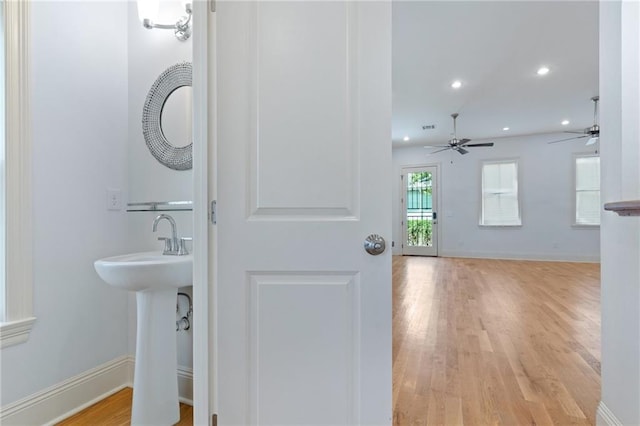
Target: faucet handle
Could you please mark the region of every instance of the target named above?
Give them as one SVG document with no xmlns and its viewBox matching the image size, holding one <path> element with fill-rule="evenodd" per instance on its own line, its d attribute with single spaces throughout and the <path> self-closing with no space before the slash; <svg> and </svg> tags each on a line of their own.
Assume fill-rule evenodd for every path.
<svg viewBox="0 0 640 426">
<path fill-rule="evenodd" d="M 178 255 L 185 255 L 189 254 L 185 243 L 188 241 L 193 241 L 192 237 L 181 237 L 179 243 L 178 251 Z"/>
<path fill-rule="evenodd" d="M 158 241 L 164 241 L 165 245 L 164 246 L 163 254 L 168 254 L 174 251 L 173 248 L 172 239 L 167 237 L 158 237 Z"/>
</svg>

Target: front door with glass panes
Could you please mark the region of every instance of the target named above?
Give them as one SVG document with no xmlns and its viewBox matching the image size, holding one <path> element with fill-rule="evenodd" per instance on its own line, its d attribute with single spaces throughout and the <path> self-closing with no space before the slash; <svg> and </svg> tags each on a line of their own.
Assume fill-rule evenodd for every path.
<svg viewBox="0 0 640 426">
<path fill-rule="evenodd" d="M 402 222 L 403 232 L 402 255 L 438 256 L 437 235 L 437 166 L 424 167 L 417 167 L 403 168 L 401 177 L 402 185 L 401 199 L 402 205 Z"/>
</svg>

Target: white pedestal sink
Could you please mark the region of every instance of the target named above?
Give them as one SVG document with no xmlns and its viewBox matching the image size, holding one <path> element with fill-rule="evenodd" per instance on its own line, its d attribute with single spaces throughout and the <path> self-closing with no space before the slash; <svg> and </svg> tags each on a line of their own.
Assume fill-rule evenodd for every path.
<svg viewBox="0 0 640 426">
<path fill-rule="evenodd" d="M 175 323 L 175 316 L 177 289 L 192 284 L 192 275 L 193 255 L 177 256 L 163 255 L 159 252 L 145 252 L 112 257 L 99 260 L 94 263 L 97 273 L 104 281 L 113 286 L 124 290 L 136 292 L 137 310 L 137 332 L 133 400 L 131 425 L 173 425 L 179 421 L 179 411 L 177 369 L 177 353 Z"/>
</svg>

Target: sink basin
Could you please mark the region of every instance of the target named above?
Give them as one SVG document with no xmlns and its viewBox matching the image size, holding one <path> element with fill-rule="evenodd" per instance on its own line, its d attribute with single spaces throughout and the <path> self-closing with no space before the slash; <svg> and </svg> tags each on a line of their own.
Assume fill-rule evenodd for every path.
<svg viewBox="0 0 640 426">
<path fill-rule="evenodd" d="M 192 285 L 192 272 L 193 258 L 192 254 L 181 256 L 164 255 L 160 252 L 142 252 L 111 257 L 99 260 L 94 263 L 97 272 L 101 279 L 114 287 L 130 291 L 142 291 L 151 289 L 176 288 Z"/>
<path fill-rule="evenodd" d="M 175 321 L 176 301 L 178 288 L 192 285 L 192 277 L 193 255 L 180 256 L 164 255 L 160 252 L 143 252 L 110 257 L 95 261 L 94 266 L 100 278 L 115 288 L 136 292 L 137 312 L 137 328 L 131 425 L 174 425 L 180 420 L 178 395 L 176 325 Z"/>
</svg>

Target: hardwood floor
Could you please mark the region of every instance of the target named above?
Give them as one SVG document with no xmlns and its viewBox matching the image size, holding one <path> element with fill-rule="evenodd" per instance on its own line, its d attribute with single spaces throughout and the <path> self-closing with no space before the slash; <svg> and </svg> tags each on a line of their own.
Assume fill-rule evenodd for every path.
<svg viewBox="0 0 640 426">
<path fill-rule="evenodd" d="M 126 388 L 72 416 L 57 424 L 57 426 L 124 426 L 130 425 L 131 407 L 132 397 L 133 393 L 131 388 Z M 193 425 L 193 410 L 191 406 L 180 403 L 180 421 L 176 424 L 182 426 L 189 426 Z"/>
<path fill-rule="evenodd" d="M 594 264 L 413 257 L 393 257 L 393 376 L 394 426 L 430 425 L 595 425 L 595 411 L 600 398 L 600 333 L 599 266 Z M 58 424 L 66 426 L 87 425 L 129 425 L 132 391 L 128 388 Z M 181 404 L 181 425 L 193 425 L 193 407 Z"/>
<path fill-rule="evenodd" d="M 600 396 L 600 301 L 599 264 L 412 257 L 395 256 L 393 262 L 393 379 L 394 425 L 548 425 L 593 425 Z"/>
</svg>

